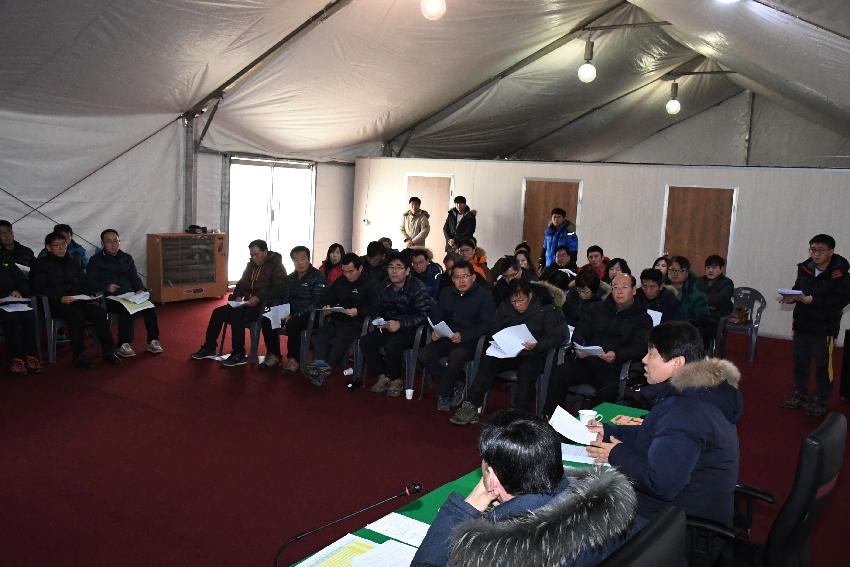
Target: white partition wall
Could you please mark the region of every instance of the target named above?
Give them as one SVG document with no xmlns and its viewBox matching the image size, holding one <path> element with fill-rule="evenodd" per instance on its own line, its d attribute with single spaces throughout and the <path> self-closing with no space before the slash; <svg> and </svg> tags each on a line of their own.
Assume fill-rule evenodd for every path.
<svg viewBox="0 0 850 567">
<path fill-rule="evenodd" d="M 510 252 L 522 236 L 522 183 L 525 177 L 582 181 L 581 217 L 578 224 L 581 251 L 591 244 L 600 244 L 609 256 L 625 257 L 635 271 L 648 266 L 661 251 L 665 187 L 671 185 L 738 188 L 734 229 L 730 248 L 733 261 L 728 274 L 738 286 L 753 286 L 772 299 L 775 289 L 793 284 L 797 262 L 807 257 L 808 239 L 819 232 L 831 233 L 837 240 L 837 253 L 850 256 L 850 224 L 846 221 L 850 205 L 850 170 L 827 170 L 784 168 L 702 167 L 490 161 L 373 158 L 358 160 L 356 167 L 353 220 L 353 246 L 362 251 L 369 241 L 396 230 L 405 207 L 404 178 L 410 172 L 455 176 L 455 191 L 466 196 L 471 207 L 479 210 L 476 236 L 491 258 Z M 791 310 L 770 301 L 764 317 L 762 334 L 790 338 Z M 443 219 L 433 219 L 432 230 L 439 230 Z M 701 273 L 701 259 L 691 259 Z M 847 327 L 850 317 L 844 316 L 843 328 Z"/>
</svg>

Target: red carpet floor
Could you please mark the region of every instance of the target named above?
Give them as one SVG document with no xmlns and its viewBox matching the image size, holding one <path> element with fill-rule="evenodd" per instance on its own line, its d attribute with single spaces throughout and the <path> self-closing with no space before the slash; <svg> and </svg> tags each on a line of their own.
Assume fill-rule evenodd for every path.
<svg viewBox="0 0 850 567">
<path fill-rule="evenodd" d="M 101 365 L 94 372 L 71 369 L 67 348 L 60 350 L 59 362 L 37 377 L 0 379 L 0 550 L 3 565 L 245 566 L 270 565 L 277 546 L 288 537 L 400 490 L 407 483 L 419 481 L 429 490 L 477 467 L 477 426 L 458 428 L 436 411 L 433 395 L 420 402 L 376 396 L 364 390 L 346 392 L 341 375 L 333 375 L 323 389 L 314 388 L 302 376 L 260 371 L 251 366 L 227 369 L 212 361 L 190 361 L 187 356 L 200 345 L 202 329 L 215 302 L 195 301 L 160 308 L 164 355 L 141 354 L 116 368 Z M 741 480 L 762 486 L 784 498 L 792 481 L 800 439 L 820 421 L 777 407 L 790 387 L 790 342 L 760 339 L 757 363 L 746 363 L 744 341 L 732 336 L 727 353 L 744 371 L 745 418 L 739 427 L 742 447 Z M 814 565 L 843 563 L 836 546 L 844 530 L 840 508 L 850 497 L 850 483 L 842 477 L 814 539 Z M 291 547 L 284 559 L 296 559 L 390 511 L 397 503 L 344 523 Z M 761 506 L 755 538 L 762 541 L 776 508 Z M 488 411 L 508 405 L 506 395 L 494 395 Z M 836 396 L 829 407 L 848 412 Z M 141 350 L 144 332 L 138 327 L 137 349 Z"/>
</svg>

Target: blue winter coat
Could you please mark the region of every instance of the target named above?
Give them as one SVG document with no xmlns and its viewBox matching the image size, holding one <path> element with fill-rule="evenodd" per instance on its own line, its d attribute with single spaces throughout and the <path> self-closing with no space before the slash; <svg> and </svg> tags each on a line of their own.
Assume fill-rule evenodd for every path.
<svg viewBox="0 0 850 567">
<path fill-rule="evenodd" d="M 707 519 L 728 526 L 732 525 L 735 486 L 738 478 L 739 448 L 736 423 L 742 414 L 742 398 L 738 388 L 740 373 L 732 363 L 721 359 L 709 358 L 680 367 L 666 385 L 661 384 L 654 386 L 659 392 L 654 405 L 640 426 L 604 426 L 606 441 L 612 435 L 623 442 L 614 446 L 609 455 L 608 461 L 633 480 L 638 494 L 638 515 L 649 518 L 665 504 L 670 502 L 684 509 L 689 516 Z"/>
<path fill-rule="evenodd" d="M 576 226 L 572 221 L 565 219 L 560 226 L 556 227 L 552 224 L 548 226 L 544 234 L 543 255 L 541 259 L 546 267 L 554 263 L 555 253 L 558 247 L 563 246 L 567 247 L 574 261 L 576 258 L 578 247 L 578 237 L 576 231 Z"/>
<path fill-rule="evenodd" d="M 430 260 L 424 273 L 420 274 L 411 269 L 411 275 L 421 281 L 428 291 L 430 295 L 435 301 L 438 299 L 440 291 L 440 278 L 443 272 L 439 265 Z"/>
</svg>

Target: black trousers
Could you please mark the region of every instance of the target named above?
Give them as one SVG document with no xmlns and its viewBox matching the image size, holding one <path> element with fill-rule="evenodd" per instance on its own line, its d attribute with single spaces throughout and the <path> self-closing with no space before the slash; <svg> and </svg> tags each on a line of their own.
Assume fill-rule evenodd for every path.
<svg viewBox="0 0 850 567">
<path fill-rule="evenodd" d="M 7 356 L 10 360 L 14 358 L 22 358 L 28 355 L 38 357 L 35 341 L 36 311 L 8 312 L 0 310 L 0 323 L 3 329 L 4 339 L 7 345 Z"/>
<path fill-rule="evenodd" d="M 332 317 L 326 324 L 316 331 L 313 340 L 314 359 L 325 361 L 333 368 L 340 363 L 351 345 L 360 335 L 362 328 L 362 319 L 357 317 L 346 320 L 340 320 Z"/>
<path fill-rule="evenodd" d="M 473 342 L 452 343 L 448 338 L 442 338 L 424 346 L 419 352 L 419 359 L 431 374 L 439 378 L 439 397 L 444 398 L 450 398 L 454 390 L 454 386 L 464 369 L 465 364 L 474 358 L 477 341 Z M 448 357 L 448 367 L 443 367 L 438 361 L 444 357 Z"/>
<path fill-rule="evenodd" d="M 124 306 L 117 302 L 107 300 L 107 311 L 118 315 L 118 344 L 131 343 L 133 338 L 133 321 L 137 316 L 143 318 L 147 335 L 147 342 L 154 340 L 158 340 L 159 336 L 158 320 L 155 308 L 149 308 L 131 315 Z"/>
<path fill-rule="evenodd" d="M 300 362 L 301 340 L 301 332 L 307 329 L 309 322 L 310 312 L 308 312 L 289 318 L 281 328 L 281 332 L 287 336 L 287 343 L 288 357 Z M 271 322 L 267 317 L 262 317 L 262 333 L 267 353 L 272 354 L 281 359 L 280 336 L 280 332 L 276 329 L 272 329 Z"/>
<path fill-rule="evenodd" d="M 808 393 L 809 387 L 811 362 L 814 361 L 815 371 L 815 395 L 825 400 L 829 398 L 832 388 L 833 373 L 832 360 L 832 354 L 836 337 L 825 335 L 793 332 L 793 351 L 795 390 L 804 393 Z"/>
<path fill-rule="evenodd" d="M 597 394 L 595 399 L 599 402 L 616 402 L 618 395 L 620 364 L 616 362 L 608 363 L 596 356 L 589 356 L 582 359 L 577 358 L 556 368 L 550 381 L 544 413 L 551 415 L 564 398 L 569 388 L 581 384 L 590 384 L 596 389 Z"/>
<path fill-rule="evenodd" d="M 385 375 L 391 379 L 398 379 L 403 377 L 404 369 L 403 351 L 413 347 L 416 332 L 416 328 L 411 329 L 400 329 L 394 333 L 387 331 L 374 331 L 369 333 L 362 338 L 360 344 L 369 373 L 373 375 Z M 381 346 L 385 350 L 385 356 L 380 353 Z"/>
<path fill-rule="evenodd" d="M 467 400 L 478 408 L 483 405 L 484 398 L 500 373 L 510 370 L 516 370 L 518 382 L 514 388 L 512 400 L 512 408 L 521 409 L 534 413 L 532 406 L 537 379 L 545 367 L 546 355 L 542 353 L 502 359 L 485 355 L 482 360 L 474 381 L 467 396 Z"/>
<path fill-rule="evenodd" d="M 65 320 L 67 327 L 73 355 L 76 357 L 84 352 L 84 331 L 87 320 L 93 324 L 99 341 L 105 353 L 114 350 L 114 344 L 108 323 L 105 309 L 93 301 L 77 301 L 70 304 L 64 304 L 51 302 L 50 306 L 53 317 Z"/>
<path fill-rule="evenodd" d="M 206 332 L 204 347 L 209 350 L 215 350 L 223 326 L 228 322 L 231 326 L 232 353 L 245 354 L 245 329 L 247 324 L 256 320 L 261 314 L 260 307 L 245 306 L 234 308 L 224 304 L 212 311 Z"/>
</svg>

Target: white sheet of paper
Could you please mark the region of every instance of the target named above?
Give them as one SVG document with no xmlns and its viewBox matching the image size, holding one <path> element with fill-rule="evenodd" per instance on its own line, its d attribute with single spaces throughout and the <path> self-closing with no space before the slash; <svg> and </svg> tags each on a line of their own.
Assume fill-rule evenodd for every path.
<svg viewBox="0 0 850 567">
<path fill-rule="evenodd" d="M 776 290 L 780 294 L 786 296 L 802 296 L 803 292 L 799 290 L 788 289 L 784 288 L 780 288 Z"/>
<path fill-rule="evenodd" d="M 418 547 L 424 538 L 430 526 L 423 522 L 393 512 L 366 526 L 369 529 L 387 536 L 399 541 Z"/>
<path fill-rule="evenodd" d="M 502 351 L 509 357 L 514 357 L 520 353 L 523 349 L 523 342 L 529 342 L 536 343 L 537 341 L 531 333 L 525 324 L 521 324 L 505 328 L 493 335 L 493 339 Z"/>
<path fill-rule="evenodd" d="M 661 322 L 663 314 L 657 310 L 647 309 L 647 314 L 649 314 L 652 319 L 653 327 L 658 326 Z"/>
<path fill-rule="evenodd" d="M 327 546 L 299 564 L 299 567 L 316 567 L 324 565 L 331 565 L 335 566 L 350 565 L 354 558 L 366 554 L 379 545 L 365 538 L 355 536 L 351 534 L 346 535 Z"/>
<path fill-rule="evenodd" d="M 594 460 L 587 452 L 586 446 L 582 445 L 574 445 L 562 443 L 561 445 L 562 455 L 562 460 L 576 463 L 595 464 Z"/>
<path fill-rule="evenodd" d="M 572 336 L 575 330 L 575 327 L 571 325 L 567 325 L 568 329 L 567 341 L 570 342 L 572 338 Z"/>
<path fill-rule="evenodd" d="M 246 301 L 237 300 L 233 301 L 228 301 L 228 305 L 233 308 L 238 308 L 243 306 L 249 302 Z"/>
<path fill-rule="evenodd" d="M 352 567 L 393 567 L 410 565 L 417 550 L 416 548 L 394 540 L 389 540 L 384 543 L 361 555 L 354 557 L 351 563 Z"/>
<path fill-rule="evenodd" d="M 490 340 L 490 344 L 485 352 L 486 355 L 496 358 L 513 358 L 506 353 L 494 342 Z"/>
<path fill-rule="evenodd" d="M 321 309 L 322 311 L 329 312 L 344 312 L 346 308 L 345 308 L 341 306 L 334 306 L 332 307 L 325 307 Z"/>
<path fill-rule="evenodd" d="M 549 422 L 552 427 L 560 434 L 576 443 L 587 445 L 596 440 L 596 435 L 588 430 L 586 426 L 582 425 L 578 419 L 559 406 L 555 410 Z"/>
<path fill-rule="evenodd" d="M 0 298 L 0 303 L 29 303 L 29 298 L 24 297 L 5 296 L 7 297 Z"/>
<path fill-rule="evenodd" d="M 453 334 L 453 332 L 447 324 L 443 320 L 435 325 L 428 317 L 427 319 L 429 324 L 438 335 L 439 336 L 445 338 L 450 338 Z"/>
<path fill-rule="evenodd" d="M 136 304 L 141 304 L 150 299 L 150 293 L 146 291 L 134 292 L 129 292 L 113 296 L 125 299 L 130 302 Z"/>
<path fill-rule="evenodd" d="M 285 304 L 272 306 L 268 312 L 264 313 L 263 316 L 269 319 L 271 324 L 272 329 L 280 329 L 282 319 L 289 316 L 291 311 L 291 307 L 289 303 Z"/>
<path fill-rule="evenodd" d="M 604 354 L 604 350 L 599 346 L 585 346 L 574 342 L 574 346 L 576 350 L 584 353 L 590 356 L 595 356 L 599 355 Z"/>
<path fill-rule="evenodd" d="M 386 322 L 382 317 L 379 317 L 372 320 L 371 324 L 374 326 L 382 326 L 387 324 L 387 320 Z"/>
<path fill-rule="evenodd" d="M 29 275 L 31 267 L 22 264 L 16 263 L 15 264 L 19 270 L 25 274 L 25 275 Z"/>
<path fill-rule="evenodd" d="M 93 300 L 97 298 L 96 296 L 94 297 L 89 295 L 83 294 L 80 294 L 71 296 L 74 299 L 81 301 L 89 301 Z"/>
<path fill-rule="evenodd" d="M 576 272 L 573 271 L 569 269 L 563 268 L 561 269 L 559 269 L 559 271 L 565 273 L 570 276 L 572 277 L 576 277 L 577 276 Z"/>
<path fill-rule="evenodd" d="M 7 312 L 18 312 L 31 311 L 32 309 L 29 304 L 19 303 L 10 303 L 4 304 L 0 308 L 1 309 Z"/>
</svg>

